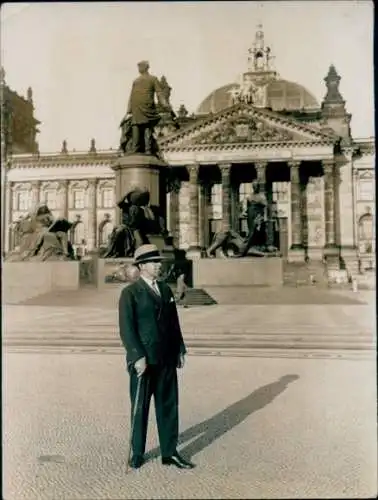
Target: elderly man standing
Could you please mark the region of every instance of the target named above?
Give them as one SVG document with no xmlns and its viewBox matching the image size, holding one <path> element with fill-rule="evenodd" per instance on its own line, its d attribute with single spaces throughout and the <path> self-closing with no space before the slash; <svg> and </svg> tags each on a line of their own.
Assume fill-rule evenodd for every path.
<svg viewBox="0 0 378 500">
<path fill-rule="evenodd" d="M 175 301 L 171 290 L 166 283 L 156 281 L 160 273 L 162 259 L 156 245 L 146 244 L 136 250 L 133 263 L 140 269 L 140 278 L 122 290 L 119 302 L 119 315 L 120 335 L 127 354 L 127 362 L 130 379 L 130 392 L 132 412 L 132 425 L 131 446 L 133 454 L 130 461 L 130 467 L 137 469 L 143 465 L 150 403 L 152 395 L 154 396 L 157 424 L 163 465 L 172 465 L 182 469 L 194 468 L 193 464 L 185 460 L 177 452 L 179 422 L 177 368 L 183 368 L 186 350 L 179 322 Z"/>
<path fill-rule="evenodd" d="M 139 76 L 134 80 L 130 96 L 129 101 L 126 119 L 131 118 L 132 134 L 132 148 L 134 153 L 139 153 L 154 154 L 153 147 L 153 130 L 160 120 L 160 116 L 155 103 L 155 94 L 160 105 L 170 111 L 170 106 L 163 93 L 158 78 L 149 73 L 149 64 L 146 60 L 138 63 Z"/>
</svg>

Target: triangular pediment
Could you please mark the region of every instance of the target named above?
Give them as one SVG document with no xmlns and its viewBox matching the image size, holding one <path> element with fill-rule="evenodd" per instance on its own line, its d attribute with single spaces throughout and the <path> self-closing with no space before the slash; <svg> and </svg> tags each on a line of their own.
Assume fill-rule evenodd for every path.
<svg viewBox="0 0 378 500">
<path fill-rule="evenodd" d="M 183 129 L 165 138 L 161 142 L 162 148 L 184 148 L 192 146 L 201 147 L 244 144 L 257 144 L 268 143 L 272 144 L 320 142 L 334 142 L 337 138 L 332 134 L 323 132 L 315 128 L 283 116 L 278 113 L 263 109 L 257 108 L 247 104 L 239 104 L 213 115 L 206 117 Z"/>
</svg>

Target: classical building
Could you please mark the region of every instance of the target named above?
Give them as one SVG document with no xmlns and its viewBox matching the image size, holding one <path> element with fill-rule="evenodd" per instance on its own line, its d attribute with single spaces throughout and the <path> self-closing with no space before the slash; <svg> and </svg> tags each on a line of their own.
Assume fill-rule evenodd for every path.
<svg viewBox="0 0 378 500">
<path fill-rule="evenodd" d="M 346 263 L 360 259 L 365 267 L 374 266 L 375 254 L 375 139 L 358 139 L 351 137 L 351 118 L 339 89 L 340 77 L 332 64 L 325 79 L 325 96 L 320 105 L 310 92 L 301 85 L 282 79 L 273 67 L 270 49 L 265 44 L 263 31 L 258 29 L 253 46 L 248 51 L 248 66 L 239 81 L 217 88 L 201 103 L 196 113 L 190 116 L 182 105 L 178 113 L 181 129 L 175 130 L 162 119 L 157 135 L 164 159 L 170 165 L 176 181 L 167 196 L 168 226 L 178 246 L 199 256 L 217 230 L 230 228 L 246 231 L 243 205 L 251 189 L 251 181 L 257 178 L 269 201 L 268 215 L 278 214 L 285 237 L 281 238 L 281 250 L 291 261 L 322 260 L 325 255 L 341 255 Z M 16 244 L 11 224 L 27 212 L 36 203 L 46 202 L 56 216 L 63 216 L 74 222 L 72 237 L 75 244 L 85 239 L 89 250 L 106 244 L 110 233 L 119 216 L 115 196 L 115 175 L 111 165 L 119 152 L 115 150 L 97 151 L 93 139 L 89 150 L 84 152 L 68 151 L 65 140 L 61 151 L 54 154 L 44 154 L 34 151 L 29 154 L 13 154 L 6 190 L 7 224 L 6 249 L 10 251 Z"/>
</svg>

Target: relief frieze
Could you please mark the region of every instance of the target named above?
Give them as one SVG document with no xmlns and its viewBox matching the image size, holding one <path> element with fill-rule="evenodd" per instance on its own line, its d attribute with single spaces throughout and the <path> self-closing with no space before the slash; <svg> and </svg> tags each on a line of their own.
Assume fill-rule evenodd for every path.
<svg viewBox="0 0 378 500">
<path fill-rule="evenodd" d="M 213 129 L 202 133 L 192 139 L 190 144 L 217 144 L 263 142 L 282 142 L 295 140 L 294 135 L 285 130 L 269 125 L 263 121 L 250 116 L 238 116 L 218 125 Z"/>
</svg>

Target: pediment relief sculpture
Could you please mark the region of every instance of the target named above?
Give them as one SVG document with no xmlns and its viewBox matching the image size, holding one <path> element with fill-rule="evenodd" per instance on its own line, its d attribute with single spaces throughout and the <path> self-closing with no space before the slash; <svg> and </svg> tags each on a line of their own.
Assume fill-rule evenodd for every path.
<svg viewBox="0 0 378 500">
<path fill-rule="evenodd" d="M 200 134 L 191 141 L 192 144 L 214 144 L 237 143 L 264 142 L 282 142 L 295 140 L 294 134 L 282 129 L 271 126 L 261 120 L 246 116 L 240 116 L 229 120 L 217 126 L 213 129 Z"/>
</svg>

